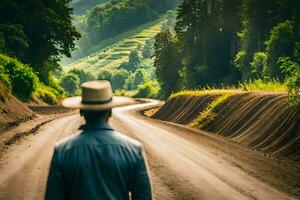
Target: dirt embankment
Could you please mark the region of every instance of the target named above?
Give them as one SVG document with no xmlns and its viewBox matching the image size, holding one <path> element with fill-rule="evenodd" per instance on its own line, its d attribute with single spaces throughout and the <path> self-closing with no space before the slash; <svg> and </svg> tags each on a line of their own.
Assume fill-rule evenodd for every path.
<svg viewBox="0 0 300 200">
<path fill-rule="evenodd" d="M 24 121 L 26 121 L 35 117 L 35 116 L 34 112 L 12 95 L 10 93 L 8 89 L 6 89 L 0 82 L 0 131 L 12 126 L 15 126 Z"/>
<path fill-rule="evenodd" d="M 296 163 L 300 165 L 300 112 L 288 107 L 287 96 L 283 94 L 240 93 L 231 96 L 214 108 L 214 113 L 200 128 L 209 132 L 227 137 L 243 145 L 253 149 L 268 153 L 276 157 Z M 154 114 L 152 118 L 188 125 L 200 115 L 204 113 L 214 100 L 221 95 L 185 96 L 177 96 L 166 102 L 159 111 Z"/>
</svg>

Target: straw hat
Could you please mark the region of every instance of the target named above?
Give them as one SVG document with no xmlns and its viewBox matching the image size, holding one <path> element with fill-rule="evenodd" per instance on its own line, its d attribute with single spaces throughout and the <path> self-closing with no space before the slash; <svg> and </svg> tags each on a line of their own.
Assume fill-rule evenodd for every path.
<svg viewBox="0 0 300 200">
<path fill-rule="evenodd" d="M 100 110 L 98 111 L 105 110 L 109 110 L 115 107 L 117 107 L 132 104 L 133 100 L 129 98 L 125 97 L 123 97 L 113 96 L 111 85 L 109 81 L 101 80 L 103 81 L 92 81 L 84 83 L 81 85 L 82 91 L 82 96 L 78 96 L 65 99 L 62 103 L 63 106 L 69 108 L 85 110 Z"/>
</svg>

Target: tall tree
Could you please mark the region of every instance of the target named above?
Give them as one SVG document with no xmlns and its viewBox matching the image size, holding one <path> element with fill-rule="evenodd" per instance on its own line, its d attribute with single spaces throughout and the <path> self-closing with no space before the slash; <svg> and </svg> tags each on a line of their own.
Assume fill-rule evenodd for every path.
<svg viewBox="0 0 300 200">
<path fill-rule="evenodd" d="M 156 68 L 156 75 L 161 85 L 162 90 L 161 92 L 164 98 L 169 96 L 172 92 L 177 92 L 180 88 L 180 81 L 179 83 L 180 78 L 179 71 L 182 65 L 181 64 L 180 55 L 178 52 L 178 47 L 176 42 L 172 40 L 172 35 L 168 32 L 164 32 L 158 34 L 155 38 L 156 41 L 154 46 L 155 48 L 155 60 L 154 64 Z"/>
<path fill-rule="evenodd" d="M 80 37 L 80 35 L 72 24 L 71 19 L 72 10 L 69 6 L 70 0 L 62 0 L 58 1 L 46 0 L 2 0 L 0 4 L 0 30 L 6 39 L 5 49 L 7 53 L 17 57 L 24 62 L 32 65 L 38 73 L 43 82 L 47 82 L 49 77 L 49 73 L 55 68 L 62 55 L 70 57 L 70 53 L 75 47 L 74 41 Z M 10 36 L 5 27 L 13 27 L 16 31 L 15 35 L 25 35 L 21 37 L 23 41 L 11 41 L 8 39 Z M 21 47 L 16 49 L 14 43 Z"/>
</svg>

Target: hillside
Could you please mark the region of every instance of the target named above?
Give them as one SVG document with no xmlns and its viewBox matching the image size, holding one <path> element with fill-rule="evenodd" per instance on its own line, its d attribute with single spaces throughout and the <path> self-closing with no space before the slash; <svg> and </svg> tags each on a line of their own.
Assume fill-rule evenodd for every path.
<svg viewBox="0 0 300 200">
<path fill-rule="evenodd" d="M 198 94 L 180 95 L 175 95 L 166 102 L 152 117 L 157 119 L 182 124 L 201 129 L 230 139 L 252 149 L 257 150 L 271 154 L 276 157 L 294 162 L 300 164 L 300 112 L 289 107 L 287 100 L 287 95 L 282 93 L 262 93 L 231 91 L 219 91 L 215 92 L 206 92 Z"/>
<path fill-rule="evenodd" d="M 126 37 L 107 47 L 75 62 L 67 65 L 63 67 L 65 71 L 69 71 L 71 69 L 81 69 L 87 71 L 94 73 L 93 74 L 98 73 L 105 69 L 116 69 L 121 64 L 128 61 L 128 58 L 131 51 L 138 49 L 141 55 L 141 50 L 144 45 L 146 41 L 154 37 L 157 33 L 161 31 L 161 27 L 164 21 L 159 21 L 159 22 L 144 29 L 137 33 L 130 36 Z"/>
<path fill-rule="evenodd" d="M 75 15 L 81 15 L 85 14 L 85 12 L 95 6 L 95 5 L 109 1 L 110 0 L 73 0 L 70 4 L 73 9 L 74 9 L 73 11 Z"/>
<path fill-rule="evenodd" d="M 35 115 L 32 110 L 31 110 L 12 95 L 10 93 L 8 89 L 6 89 L 0 82 L 0 114 L 1 112 L 0 119 L 0 131 L 8 127 L 17 125 L 21 122 L 28 120 L 34 117 Z"/>
</svg>

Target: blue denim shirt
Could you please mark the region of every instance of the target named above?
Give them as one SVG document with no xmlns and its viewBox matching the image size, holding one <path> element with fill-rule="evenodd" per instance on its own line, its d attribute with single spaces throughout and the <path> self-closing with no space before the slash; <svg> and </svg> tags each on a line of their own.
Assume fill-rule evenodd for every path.
<svg viewBox="0 0 300 200">
<path fill-rule="evenodd" d="M 51 164 L 45 196 L 46 200 L 54 200 L 66 199 L 75 200 L 79 199 L 86 200 L 125 200 L 129 199 L 129 193 L 131 193 L 131 199 L 136 200 L 148 200 L 152 199 L 151 185 L 147 165 L 142 148 L 140 143 L 128 137 L 113 130 L 111 126 L 105 122 L 100 122 L 96 124 L 87 124 L 82 127 L 82 131 L 56 144 Z"/>
</svg>

